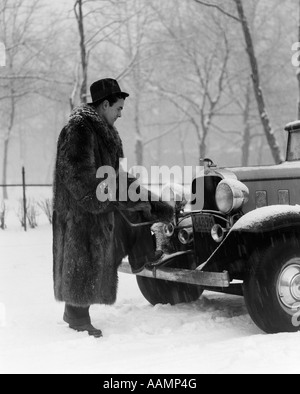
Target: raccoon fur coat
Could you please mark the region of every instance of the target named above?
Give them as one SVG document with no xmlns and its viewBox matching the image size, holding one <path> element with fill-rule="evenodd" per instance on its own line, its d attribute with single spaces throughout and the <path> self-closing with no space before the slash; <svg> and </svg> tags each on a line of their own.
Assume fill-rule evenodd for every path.
<svg viewBox="0 0 300 394">
<path fill-rule="evenodd" d="M 111 166 L 118 172 L 119 159 L 123 157 L 123 151 L 121 139 L 115 127 L 111 127 L 96 111 L 92 106 L 83 105 L 72 112 L 68 123 L 62 130 L 58 140 L 56 164 L 54 180 L 53 233 L 53 266 L 54 292 L 56 300 L 65 302 L 70 305 L 80 307 L 85 307 L 95 304 L 113 304 L 116 299 L 118 279 L 118 268 L 123 258 L 116 252 L 115 225 L 118 213 L 116 209 L 118 202 L 101 202 L 97 199 L 96 190 L 100 182 L 96 177 L 97 169 L 102 166 Z M 169 205 L 160 201 L 151 202 L 151 218 L 160 221 L 166 221 L 172 218 L 173 210 Z"/>
</svg>

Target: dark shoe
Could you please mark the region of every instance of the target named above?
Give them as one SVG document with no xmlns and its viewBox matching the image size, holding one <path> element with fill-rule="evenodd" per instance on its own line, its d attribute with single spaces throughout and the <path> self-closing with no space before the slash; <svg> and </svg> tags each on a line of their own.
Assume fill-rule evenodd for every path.
<svg viewBox="0 0 300 394">
<path fill-rule="evenodd" d="M 156 251 L 154 256 L 151 258 L 149 258 L 145 265 L 145 267 L 151 269 L 155 267 L 160 265 L 166 256 L 166 255 L 163 251 L 159 250 L 157 251 Z"/>
<path fill-rule="evenodd" d="M 89 335 L 89 336 L 93 336 L 96 338 L 104 337 L 103 336 L 102 331 L 97 329 L 90 324 L 84 324 L 86 325 L 77 326 L 69 325 L 70 328 L 78 332 L 83 332 L 87 331 Z"/>
<path fill-rule="evenodd" d="M 152 255 L 146 256 L 145 257 L 143 261 L 140 264 L 134 263 L 134 267 L 132 263 L 131 265 L 131 269 L 133 274 L 136 274 L 144 270 L 145 268 L 154 264 L 154 265 L 158 263 L 164 255 L 163 251 L 159 250 L 156 250 Z"/>
<path fill-rule="evenodd" d="M 171 261 L 172 260 L 179 258 L 179 257 L 194 253 L 191 251 L 180 251 L 170 254 L 166 253 L 162 253 L 161 257 L 157 260 L 146 264 L 146 268 L 148 269 L 152 269 L 165 265 Z"/>
<path fill-rule="evenodd" d="M 90 307 L 76 307 L 66 304 L 64 313 L 63 320 L 70 325 L 75 326 L 82 326 L 87 324 L 91 324 L 91 319 L 89 313 L 89 311 Z"/>
<path fill-rule="evenodd" d="M 161 250 L 157 250 L 152 256 L 148 256 L 147 259 L 146 265 L 151 264 L 155 264 L 160 261 L 163 256 L 164 256 L 164 252 Z"/>
<path fill-rule="evenodd" d="M 131 270 L 133 274 L 136 274 L 144 270 L 145 268 L 146 264 L 144 261 L 139 267 L 135 267 L 131 266 Z"/>
<path fill-rule="evenodd" d="M 95 338 L 99 338 L 103 336 L 101 330 L 98 330 L 92 326 L 90 317 L 89 312 L 90 307 L 76 307 L 66 304 L 65 307 L 65 312 L 63 318 L 64 321 L 69 324 L 70 328 L 79 332 L 83 332 L 87 331 L 90 336 L 94 336 Z"/>
</svg>

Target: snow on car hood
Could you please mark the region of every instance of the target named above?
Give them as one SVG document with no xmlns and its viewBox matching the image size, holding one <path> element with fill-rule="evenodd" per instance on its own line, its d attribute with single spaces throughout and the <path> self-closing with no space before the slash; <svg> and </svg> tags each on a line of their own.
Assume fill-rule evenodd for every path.
<svg viewBox="0 0 300 394">
<path fill-rule="evenodd" d="M 240 218 L 234 225 L 231 230 L 232 231 L 245 230 L 253 228 L 253 227 L 258 228 L 263 225 L 266 221 L 273 221 L 281 217 L 287 220 L 291 216 L 295 217 L 295 215 L 299 215 L 299 221 L 300 219 L 300 205 L 291 206 L 287 205 L 274 205 L 270 206 L 254 209 L 256 210 L 251 211 Z"/>
</svg>

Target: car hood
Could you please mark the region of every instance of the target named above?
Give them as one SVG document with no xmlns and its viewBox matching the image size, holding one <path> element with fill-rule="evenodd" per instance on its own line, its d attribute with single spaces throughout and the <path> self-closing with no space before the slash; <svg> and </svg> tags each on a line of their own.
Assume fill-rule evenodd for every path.
<svg viewBox="0 0 300 394">
<path fill-rule="evenodd" d="M 227 168 L 228 170 L 233 172 L 241 182 L 260 180 L 282 179 L 289 178 L 300 178 L 300 161 L 296 161 L 294 162 L 285 162 L 279 165 L 263 166 L 243 167 Z"/>
</svg>

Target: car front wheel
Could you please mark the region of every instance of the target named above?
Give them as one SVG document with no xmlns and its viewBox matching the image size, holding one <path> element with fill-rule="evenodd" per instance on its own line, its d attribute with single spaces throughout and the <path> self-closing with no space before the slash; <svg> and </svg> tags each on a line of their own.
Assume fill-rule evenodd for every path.
<svg viewBox="0 0 300 394">
<path fill-rule="evenodd" d="M 150 304 L 154 305 L 159 304 L 168 304 L 175 305 L 181 303 L 189 303 L 197 300 L 201 295 L 203 291 L 199 286 L 157 279 L 139 276 L 137 276 L 137 281 L 140 291 Z"/>
<path fill-rule="evenodd" d="M 290 332 L 294 332 L 300 330 L 300 245 L 298 239 L 294 237 L 286 239 L 277 239 L 272 246 L 255 252 L 250 259 L 250 264 L 248 272 L 244 282 L 244 295 L 246 304 L 251 317 L 258 327 L 267 333 Z"/>
</svg>

